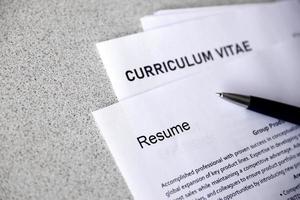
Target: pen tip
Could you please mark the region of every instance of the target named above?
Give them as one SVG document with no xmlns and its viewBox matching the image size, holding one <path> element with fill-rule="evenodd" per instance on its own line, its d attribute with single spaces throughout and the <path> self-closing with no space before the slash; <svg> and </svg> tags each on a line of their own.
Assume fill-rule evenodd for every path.
<svg viewBox="0 0 300 200">
<path fill-rule="evenodd" d="M 219 97 L 223 97 L 223 93 L 216 93 Z"/>
</svg>

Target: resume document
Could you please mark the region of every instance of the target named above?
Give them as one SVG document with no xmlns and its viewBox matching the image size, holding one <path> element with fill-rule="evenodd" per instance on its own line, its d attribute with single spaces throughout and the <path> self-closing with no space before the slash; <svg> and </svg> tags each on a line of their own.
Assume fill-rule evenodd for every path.
<svg viewBox="0 0 300 200">
<path fill-rule="evenodd" d="M 299 199 L 300 195 L 300 127 L 292 124 L 247 110 L 222 100 L 217 96 L 216 92 L 232 92 L 264 97 L 290 104 L 300 106 L 299 76 L 300 72 L 300 39 L 292 39 L 288 42 L 281 43 L 265 50 L 248 52 L 248 55 L 222 64 L 210 63 L 205 71 L 122 101 L 106 108 L 93 112 L 94 117 L 135 199 L 150 200 L 156 199 L 177 200 L 206 200 L 210 199 L 223 200 L 239 199 L 248 200 L 264 200 L 268 199 L 277 200 L 290 200 Z M 240 45 L 243 50 L 250 47 Z"/>
</svg>

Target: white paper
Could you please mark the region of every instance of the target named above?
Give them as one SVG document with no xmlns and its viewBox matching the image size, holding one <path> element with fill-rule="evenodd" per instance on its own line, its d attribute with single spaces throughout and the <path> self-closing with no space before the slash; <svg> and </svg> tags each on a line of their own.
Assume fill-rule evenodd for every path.
<svg viewBox="0 0 300 200">
<path fill-rule="evenodd" d="M 147 66 L 169 61 L 175 59 L 179 60 L 182 58 L 189 57 L 198 53 L 210 51 L 215 54 L 213 62 L 221 62 L 247 54 L 248 52 L 223 57 L 217 56 L 215 50 L 228 45 L 241 45 L 243 41 L 248 41 L 252 50 L 262 49 L 278 42 L 297 35 L 300 31 L 300 13 L 297 6 L 284 6 L 279 9 L 254 10 L 250 12 L 245 12 L 237 14 L 225 14 L 221 16 L 209 17 L 202 20 L 196 20 L 155 30 L 128 36 L 112 40 L 99 43 L 97 45 L 100 55 L 116 95 L 119 100 L 141 93 L 182 77 L 205 70 L 210 61 L 191 67 L 186 67 L 182 69 L 177 68 L 176 70 L 158 74 L 140 79 L 137 78 L 133 81 L 129 81 L 126 75 L 127 72 L 131 73 Z"/>
<path fill-rule="evenodd" d="M 227 102 L 219 98 L 214 92 L 225 91 L 256 95 L 300 106 L 300 66 L 300 39 L 263 51 L 254 52 L 244 57 L 228 63 L 209 68 L 202 73 L 195 75 L 128 99 L 93 113 L 95 119 L 135 199 L 149 200 L 158 199 L 210 199 L 227 200 L 231 199 L 256 200 L 287 200 L 299 198 L 300 192 L 299 179 L 300 165 L 300 130 L 298 126 L 253 112 Z M 173 130 L 174 136 L 159 141 L 155 135 L 168 129 Z M 143 141 L 143 137 L 148 137 L 147 144 Z"/>
<path fill-rule="evenodd" d="M 267 9 L 276 9 L 280 10 L 281 7 L 288 7 L 296 4 L 300 4 L 298 0 L 291 0 L 289 1 L 283 1 L 272 3 L 247 4 L 243 5 L 231 5 L 225 6 L 207 7 L 199 8 L 185 9 L 175 10 L 167 10 L 164 12 L 158 12 L 160 13 L 165 13 L 161 15 L 153 15 L 144 17 L 140 20 L 144 31 L 152 30 L 153 29 L 163 27 L 169 25 L 199 18 L 204 18 L 209 16 L 218 15 L 226 13 L 237 12 L 241 14 L 246 11 L 250 12 L 254 10 L 261 10 L 263 13 Z M 297 11 L 300 12 L 300 9 Z"/>
<path fill-rule="evenodd" d="M 155 12 L 154 15 L 158 15 L 156 16 L 163 15 L 171 15 L 184 13 L 197 12 L 203 12 L 209 15 L 210 14 L 213 12 L 233 11 L 236 11 L 236 9 L 244 9 L 244 7 L 253 7 L 262 6 L 266 4 L 274 4 L 279 2 L 262 2 L 260 3 L 254 3 L 236 4 L 225 5 L 213 6 L 207 6 L 191 8 L 172 9 L 160 10 Z"/>
</svg>

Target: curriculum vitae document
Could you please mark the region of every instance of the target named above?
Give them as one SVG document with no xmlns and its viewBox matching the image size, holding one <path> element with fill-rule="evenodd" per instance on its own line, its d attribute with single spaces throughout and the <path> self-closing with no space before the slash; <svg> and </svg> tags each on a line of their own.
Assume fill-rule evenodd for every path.
<svg viewBox="0 0 300 200">
<path fill-rule="evenodd" d="M 300 106 L 299 76 L 300 72 L 299 64 L 300 41 L 277 46 L 274 48 L 238 59 L 228 64 L 219 66 L 206 71 L 128 99 L 93 113 L 95 119 L 101 131 L 118 166 L 135 198 L 141 200 L 165 199 L 180 200 L 210 199 L 223 200 L 239 199 L 248 200 L 288 200 L 300 198 L 300 127 L 292 124 L 249 111 L 220 99 L 215 93 L 221 91 L 229 91 L 266 97 Z"/>
<path fill-rule="evenodd" d="M 227 60 L 248 54 L 249 52 L 268 47 L 278 42 L 294 37 L 299 36 L 300 28 L 300 13 L 297 7 L 284 7 L 279 10 L 273 9 L 267 9 L 263 12 L 259 11 L 245 12 L 238 14 L 225 14 L 221 16 L 208 17 L 202 20 L 195 20 L 150 31 L 103 42 L 97 44 L 100 55 L 111 82 L 116 95 L 119 100 L 129 97 L 154 88 L 169 82 L 196 72 L 200 72 L 206 69 L 206 65 L 213 63 L 228 61 Z"/>
<path fill-rule="evenodd" d="M 165 13 L 174 13 L 172 14 L 154 15 L 141 18 L 141 23 L 144 31 L 145 31 L 177 23 L 183 22 L 187 20 L 190 20 L 199 18 L 203 18 L 209 16 L 227 13 L 231 12 L 236 13 L 240 13 L 241 16 L 245 12 L 253 12 L 254 10 L 264 12 L 269 9 L 274 9 L 278 12 L 282 9 L 284 10 L 290 7 L 298 7 L 298 12 L 300 12 L 300 0 L 290 0 L 288 1 L 282 1 L 270 3 L 267 3 L 239 5 L 220 6 L 214 7 L 208 7 L 189 9 L 184 9 L 180 12 L 172 11 L 173 10 L 162 12 Z"/>
</svg>

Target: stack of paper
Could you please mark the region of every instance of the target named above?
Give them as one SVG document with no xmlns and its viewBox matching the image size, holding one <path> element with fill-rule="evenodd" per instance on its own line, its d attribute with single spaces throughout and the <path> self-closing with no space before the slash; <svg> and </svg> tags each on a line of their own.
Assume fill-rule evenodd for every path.
<svg viewBox="0 0 300 200">
<path fill-rule="evenodd" d="M 219 99 L 215 93 L 224 91 L 259 96 L 294 105 L 300 107 L 300 1 L 293 0 L 268 3 L 159 11 L 150 16 L 143 17 L 141 21 L 145 32 L 99 43 L 97 47 L 115 92 L 120 102 L 103 109 L 93 112 L 95 120 L 110 150 L 135 199 L 169 199 L 175 200 L 188 199 L 195 200 L 216 199 L 220 200 L 241 199 L 279 199 L 300 199 L 300 127 L 296 125 L 246 110 Z"/>
</svg>

